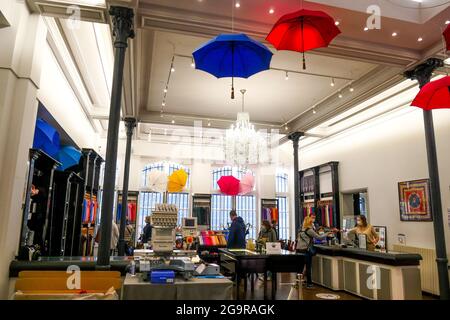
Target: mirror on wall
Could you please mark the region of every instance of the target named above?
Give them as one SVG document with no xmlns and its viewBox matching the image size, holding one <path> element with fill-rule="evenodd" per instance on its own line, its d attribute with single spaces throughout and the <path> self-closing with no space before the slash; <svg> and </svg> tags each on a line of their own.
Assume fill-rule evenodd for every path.
<svg viewBox="0 0 450 320">
<path fill-rule="evenodd" d="M 353 216 L 362 215 L 366 216 L 369 222 L 369 212 L 368 197 L 368 193 L 367 189 L 360 189 L 358 190 L 353 190 L 345 192 L 341 192 L 342 199 L 341 204 L 342 202 L 342 216 Z"/>
</svg>

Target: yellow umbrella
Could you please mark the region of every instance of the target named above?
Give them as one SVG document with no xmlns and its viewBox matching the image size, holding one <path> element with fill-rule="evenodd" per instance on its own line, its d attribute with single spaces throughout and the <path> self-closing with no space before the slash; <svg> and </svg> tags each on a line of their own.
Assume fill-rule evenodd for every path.
<svg viewBox="0 0 450 320">
<path fill-rule="evenodd" d="M 188 174 L 182 169 L 178 169 L 180 170 L 175 171 L 169 176 L 167 189 L 168 187 L 168 192 L 181 192 L 185 186 L 187 182 Z"/>
</svg>

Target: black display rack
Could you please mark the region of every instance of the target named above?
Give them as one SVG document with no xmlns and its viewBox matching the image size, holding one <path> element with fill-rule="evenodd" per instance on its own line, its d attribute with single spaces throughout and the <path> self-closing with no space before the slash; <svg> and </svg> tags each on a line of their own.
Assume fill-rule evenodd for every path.
<svg viewBox="0 0 450 320">
<path fill-rule="evenodd" d="M 136 245 L 137 219 L 137 214 L 139 211 L 139 191 L 128 191 L 127 200 L 127 204 L 134 204 L 135 206 L 136 214 L 133 219 L 127 219 L 132 226 L 135 233 L 134 241 L 134 245 Z M 119 209 L 121 209 L 122 199 L 122 195 L 123 193 L 120 189 L 117 193 L 116 205 L 115 207 L 116 213 L 115 217 L 116 217 L 115 221 L 119 228 L 120 228 L 120 222 L 121 224 L 120 218 L 121 212 L 119 212 Z M 127 214 L 128 212 L 128 207 L 127 209 Z"/>
<path fill-rule="evenodd" d="M 199 228 L 204 230 L 211 228 L 211 198 L 212 198 L 211 194 L 194 194 L 192 197 L 193 200 L 192 205 L 192 217 L 196 217 Z"/>
<path fill-rule="evenodd" d="M 50 212 L 50 208 L 52 200 L 52 191 L 54 175 L 54 170 L 61 164 L 41 150 L 34 149 L 30 149 L 29 154 L 28 169 L 27 173 L 26 186 L 24 192 L 22 225 L 21 232 L 19 250 L 19 259 L 29 259 L 21 252 L 27 252 L 26 247 L 35 245 L 39 245 L 41 254 L 48 254 L 48 248 L 47 233 L 49 228 Z M 31 192 L 33 184 L 40 192 L 39 202 L 33 199 Z M 34 235 L 32 238 L 30 230 L 33 231 Z"/>
<path fill-rule="evenodd" d="M 100 175 L 101 165 L 103 161 L 102 157 L 92 149 L 82 149 L 82 155 L 79 164 L 79 168 L 74 169 L 84 181 L 77 203 L 80 208 L 76 213 L 74 226 L 73 243 L 74 241 L 73 255 L 78 256 L 92 256 L 93 254 L 95 232 L 97 231 L 97 219 L 100 212 L 99 198 L 100 186 Z M 91 214 L 88 220 L 83 220 L 83 210 L 86 210 L 86 203 L 96 202 L 98 204 L 94 207 L 97 217 L 93 220 Z M 88 209 L 91 212 L 91 208 Z"/>
<path fill-rule="evenodd" d="M 79 243 L 75 241 L 74 237 L 76 224 L 75 217 L 80 216 L 79 213 L 82 207 L 79 201 L 84 185 L 84 181 L 79 175 L 72 171 L 55 171 L 53 186 L 53 200 L 50 213 L 50 230 L 48 235 L 49 247 L 49 256 L 73 256 L 77 250 Z"/>
<path fill-rule="evenodd" d="M 305 211 L 314 213 L 316 216 L 316 220 L 320 225 L 324 225 L 324 221 L 321 221 L 321 212 L 327 202 L 332 209 L 332 223 L 328 226 L 331 227 L 340 228 L 340 202 L 338 170 L 339 162 L 333 161 L 300 171 L 299 170 L 300 188 L 300 207 L 302 211 L 301 214 L 303 218 Z M 331 173 L 331 192 L 321 192 L 320 178 L 321 174 Z M 313 210 L 308 210 L 311 206 Z"/>
</svg>

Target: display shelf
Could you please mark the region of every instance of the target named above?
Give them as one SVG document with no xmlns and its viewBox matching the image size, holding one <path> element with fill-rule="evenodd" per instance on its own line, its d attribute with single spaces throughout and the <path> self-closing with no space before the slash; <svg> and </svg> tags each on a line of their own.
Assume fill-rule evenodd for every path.
<svg viewBox="0 0 450 320">
<path fill-rule="evenodd" d="M 138 237 L 136 236 L 137 228 L 137 215 L 139 211 L 139 191 L 128 191 L 127 202 L 127 221 L 132 225 L 134 232 L 134 239 L 131 241 L 135 243 L 133 246 L 136 246 L 136 240 Z M 117 191 L 116 208 L 115 221 L 120 229 L 120 220 L 122 212 L 121 213 L 122 207 L 122 190 Z"/>
<path fill-rule="evenodd" d="M 54 170 L 61 164 L 41 150 L 31 149 L 30 148 L 26 183 L 23 200 L 22 223 L 19 250 L 19 259 L 24 259 L 28 260 L 28 256 L 24 253 L 28 252 L 27 246 L 39 245 L 42 254 L 48 254 L 48 246 L 47 233 L 49 229 L 50 209 L 52 201 L 52 193 L 53 186 Z M 38 190 L 38 194 L 34 196 L 31 195 L 33 185 Z"/>
<path fill-rule="evenodd" d="M 271 225 L 273 221 L 277 221 L 276 222 L 274 226 L 276 231 L 277 237 L 279 234 L 279 203 L 278 199 L 267 199 L 263 198 L 262 200 L 261 198 L 261 222 L 265 220 L 268 220 Z"/>
<path fill-rule="evenodd" d="M 300 171 L 299 173 L 300 183 L 300 205 L 303 217 L 310 214 L 315 214 L 317 223 L 324 226 L 340 228 L 340 200 L 338 174 L 338 162 L 333 161 Z"/>
<path fill-rule="evenodd" d="M 52 202 L 50 218 L 49 247 L 49 254 L 52 256 L 72 256 L 74 252 L 74 236 L 75 218 L 77 215 L 77 210 L 81 209 L 77 202 L 85 181 L 76 173 L 68 171 L 56 171 L 53 186 L 53 197 L 54 201 Z"/>
</svg>

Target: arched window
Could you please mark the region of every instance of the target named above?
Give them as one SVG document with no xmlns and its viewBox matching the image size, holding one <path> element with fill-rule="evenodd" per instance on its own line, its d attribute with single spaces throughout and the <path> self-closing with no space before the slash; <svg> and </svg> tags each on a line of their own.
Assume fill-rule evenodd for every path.
<svg viewBox="0 0 450 320">
<path fill-rule="evenodd" d="M 279 239 L 290 239 L 289 217 L 288 186 L 289 185 L 288 180 L 288 174 L 278 169 L 275 180 L 276 190 L 276 198 L 278 199 L 279 211 Z"/>
<path fill-rule="evenodd" d="M 140 197 L 139 195 L 140 203 L 138 225 L 140 232 L 145 225 L 145 217 L 151 214 L 152 210 L 154 210 L 156 204 L 163 203 L 164 197 L 163 193 L 159 193 L 145 190 L 148 175 L 151 170 L 158 170 L 164 172 L 169 176 L 176 170 L 183 169 L 188 174 L 188 178 L 186 186 L 186 191 L 179 193 L 167 193 L 167 203 L 176 205 L 179 209 L 178 224 L 181 226 L 182 218 L 189 217 L 189 192 L 187 192 L 190 187 L 190 169 L 180 164 L 168 162 L 157 162 L 146 165 L 142 171 L 142 185 L 145 189 L 140 192 Z"/>
<path fill-rule="evenodd" d="M 240 180 L 247 172 L 252 172 L 244 168 L 226 166 L 213 169 L 212 174 L 212 197 L 211 202 L 212 206 L 211 215 L 211 228 L 214 230 L 220 230 L 228 227 L 228 223 L 230 223 L 229 213 L 232 209 L 236 210 L 237 214 L 243 218 L 245 223 L 250 225 L 248 237 L 255 239 L 256 235 L 256 196 L 252 194 L 240 196 L 229 196 L 221 194 L 217 182 L 222 176 L 232 175 Z"/>
</svg>

